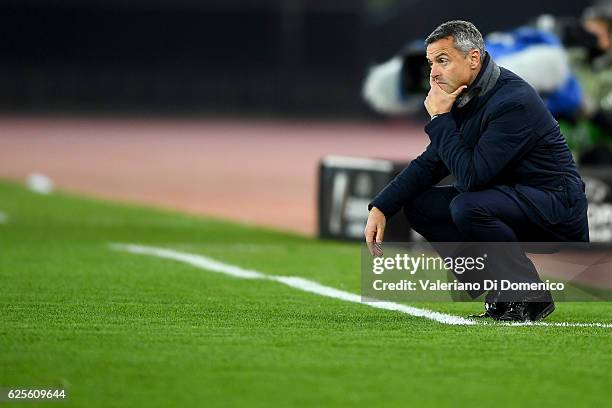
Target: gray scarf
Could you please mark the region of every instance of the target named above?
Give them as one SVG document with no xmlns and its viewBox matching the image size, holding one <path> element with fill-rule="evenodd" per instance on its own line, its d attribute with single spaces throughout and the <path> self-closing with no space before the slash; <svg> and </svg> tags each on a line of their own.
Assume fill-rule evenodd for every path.
<svg viewBox="0 0 612 408">
<path fill-rule="evenodd" d="M 473 84 L 468 87 L 457 99 L 456 104 L 458 108 L 462 108 L 468 104 L 475 96 L 484 95 L 494 87 L 500 75 L 500 69 L 487 52 L 485 54 L 485 61 L 486 65 Z"/>
</svg>

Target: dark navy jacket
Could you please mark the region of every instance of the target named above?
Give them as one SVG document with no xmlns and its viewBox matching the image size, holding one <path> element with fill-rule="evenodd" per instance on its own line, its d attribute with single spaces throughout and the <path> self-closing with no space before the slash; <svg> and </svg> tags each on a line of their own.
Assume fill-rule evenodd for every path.
<svg viewBox="0 0 612 408">
<path fill-rule="evenodd" d="M 577 171 L 574 161 L 557 123 L 533 88 L 518 76 L 503 68 L 499 68 L 499 76 L 488 92 L 476 95 L 460 109 L 456 102 L 450 112 L 438 116 L 426 125 L 425 130 L 431 142 L 423 153 L 409 164 L 370 204 L 381 210 L 388 219 L 401 209 L 403 205 L 450 174 L 456 177 L 455 187 L 463 193 L 495 188 L 503 192 L 516 201 L 530 219 L 563 241 L 588 241 L 587 203 L 583 183 Z M 481 76 L 490 60 L 488 56 L 479 76 Z M 478 83 L 478 76 L 473 84 Z"/>
</svg>

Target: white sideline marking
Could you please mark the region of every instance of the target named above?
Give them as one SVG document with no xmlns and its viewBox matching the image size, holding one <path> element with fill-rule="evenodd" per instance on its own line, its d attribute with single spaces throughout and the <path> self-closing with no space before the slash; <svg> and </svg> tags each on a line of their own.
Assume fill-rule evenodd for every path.
<svg viewBox="0 0 612 408">
<path fill-rule="evenodd" d="M 298 277 L 269 275 L 259 272 L 224 263 L 205 256 L 181 252 L 170 249 L 133 244 L 111 244 L 111 248 L 135 254 L 146 255 L 175 260 L 206 270 L 244 279 L 255 279 L 275 281 L 296 289 L 311 293 L 355 303 L 359 303 L 376 308 L 401 312 L 416 317 L 421 317 L 441 323 L 452 325 L 541 326 L 564 327 L 591 327 L 612 328 L 612 324 L 594 323 L 546 322 L 521 322 L 493 323 L 477 321 L 443 313 L 392 302 L 362 302 L 361 296 L 356 294 L 323 285 L 317 282 Z"/>
<path fill-rule="evenodd" d="M 0 224 L 4 224 L 8 222 L 9 218 L 8 214 L 2 211 L 0 211 Z"/>
<path fill-rule="evenodd" d="M 149 255 L 179 261 L 203 269 L 245 279 L 251 279 L 272 280 L 303 291 L 317 294 L 323 296 L 361 304 L 361 296 L 323 285 L 313 281 L 298 277 L 268 275 L 259 272 L 220 262 L 205 256 L 186 253 L 169 249 L 132 244 L 111 244 L 112 248 L 136 254 Z M 477 323 L 471 320 L 428 310 L 390 302 L 363 303 L 375 308 L 399 311 L 413 316 L 422 317 L 445 324 L 462 325 L 472 325 Z"/>
<path fill-rule="evenodd" d="M 540 326 L 563 327 L 593 327 L 608 328 L 612 328 L 612 324 L 598 323 L 599 322 L 591 323 L 583 323 L 561 322 L 499 322 L 498 325 L 511 326 Z M 489 324 L 491 323 L 483 322 L 485 324 Z"/>
</svg>

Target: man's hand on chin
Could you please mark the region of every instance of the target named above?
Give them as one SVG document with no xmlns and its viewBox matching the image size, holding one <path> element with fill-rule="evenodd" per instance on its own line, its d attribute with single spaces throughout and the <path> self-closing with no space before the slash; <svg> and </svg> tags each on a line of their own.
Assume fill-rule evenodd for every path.
<svg viewBox="0 0 612 408">
<path fill-rule="evenodd" d="M 431 117 L 449 112 L 458 96 L 467 88 L 467 85 L 461 85 L 458 89 L 451 93 L 448 93 L 441 88 L 439 84 L 430 77 L 430 90 L 424 102 L 426 108 Z"/>
</svg>

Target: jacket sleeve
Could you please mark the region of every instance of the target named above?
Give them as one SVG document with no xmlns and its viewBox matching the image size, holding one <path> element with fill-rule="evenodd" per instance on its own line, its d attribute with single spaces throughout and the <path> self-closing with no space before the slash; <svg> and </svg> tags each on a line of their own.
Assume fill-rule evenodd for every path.
<svg viewBox="0 0 612 408">
<path fill-rule="evenodd" d="M 405 203 L 423 191 L 437 183 L 449 174 L 449 171 L 440 159 L 432 145 L 430 144 L 423 153 L 414 160 L 380 192 L 368 206 L 368 211 L 374 207 L 378 208 L 385 216 L 388 219 L 400 210 Z"/>
<path fill-rule="evenodd" d="M 440 115 L 426 126 L 425 130 L 429 137 L 440 158 L 457 180 L 456 185 L 460 191 L 475 191 L 483 188 L 510 163 L 518 159 L 537 142 L 536 133 L 528 126 L 528 116 L 522 104 L 510 104 L 505 106 L 501 106 L 491 117 L 477 143 L 473 148 L 468 146 L 464 141 L 464 135 L 457 127 L 452 115 L 448 113 Z"/>
</svg>

